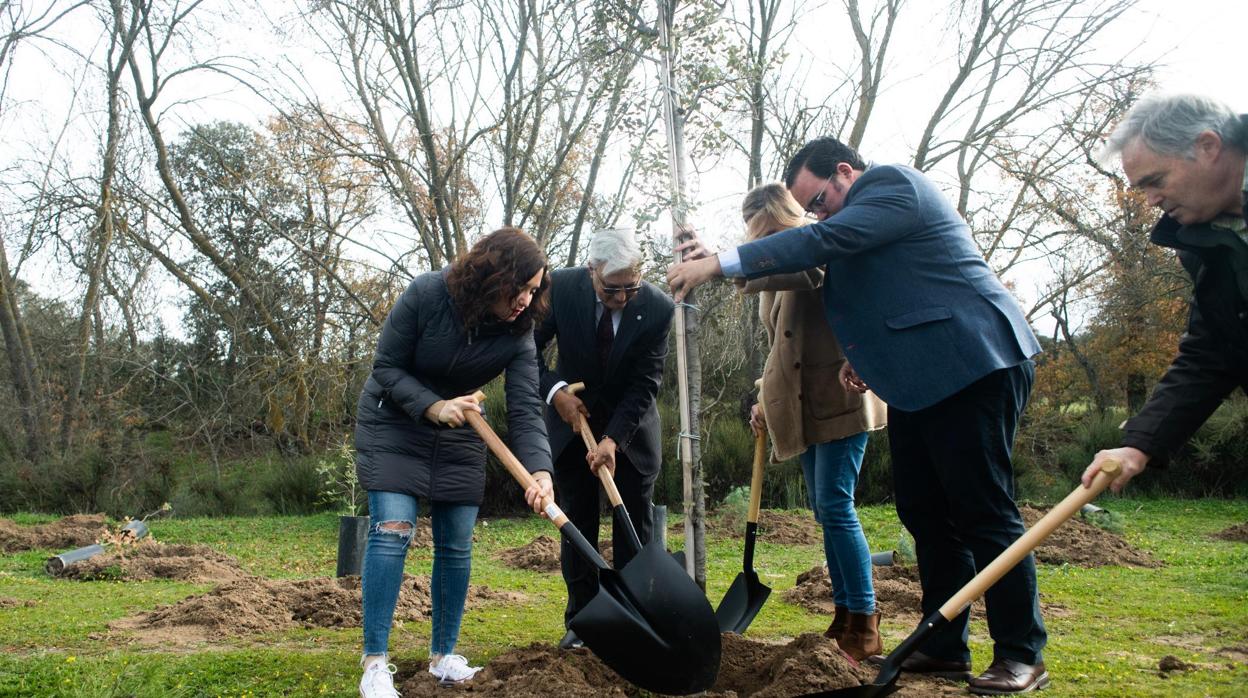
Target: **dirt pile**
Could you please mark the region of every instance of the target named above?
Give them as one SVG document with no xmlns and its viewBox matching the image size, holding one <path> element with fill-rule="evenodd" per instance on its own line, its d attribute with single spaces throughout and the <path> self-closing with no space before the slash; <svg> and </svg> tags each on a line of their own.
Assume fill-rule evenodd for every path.
<svg viewBox="0 0 1248 698">
<path fill-rule="evenodd" d="M 33 549 L 53 549 L 59 551 L 91 545 L 106 531 L 106 519 L 104 514 L 71 515 L 50 523 L 31 526 L 21 526 L 8 519 L 0 519 L 0 552 L 14 552 Z"/>
<path fill-rule="evenodd" d="M 72 579 L 91 580 L 139 581 L 157 579 L 167 579 L 200 583 L 226 583 L 240 580 L 251 576 L 241 568 L 236 560 L 205 545 L 165 544 L 149 539 L 145 539 L 132 546 L 113 547 L 104 553 L 64 567 L 59 576 Z"/>
<path fill-rule="evenodd" d="M 30 599 L 25 600 L 4 596 L 0 596 L 0 609 L 24 607 L 33 607 L 38 605 L 37 601 Z"/>
<path fill-rule="evenodd" d="M 540 535 L 528 544 L 520 547 L 501 550 L 496 555 L 503 563 L 513 568 L 540 572 L 551 572 L 560 570 L 560 546 L 558 541 L 546 535 Z"/>
<path fill-rule="evenodd" d="M 875 674 L 854 666 L 841 655 L 834 642 L 815 634 L 806 634 L 784 645 L 767 644 L 726 633 L 723 637 L 721 669 L 717 682 L 705 695 L 709 698 L 778 698 L 858 685 Z M 556 686 L 558 695 L 576 698 L 606 697 L 621 698 L 643 695 L 641 690 L 624 681 L 588 650 L 564 652 L 553 646 L 533 644 L 496 657 L 469 683 L 456 688 L 456 693 L 502 698 L 546 698 Z M 400 670 L 400 690 L 405 695 L 433 695 L 437 684 L 422 665 Z"/>
<path fill-rule="evenodd" d="M 1048 536 L 1035 551 L 1036 559 L 1040 562 L 1059 565 L 1063 564 L 1091 568 L 1110 565 L 1153 568 L 1163 565 L 1149 554 L 1130 545 L 1121 536 L 1097 527 L 1077 518 L 1072 518 L 1061 525 Z M 1032 526 L 1050 509 L 1024 505 L 1020 507 L 1027 528 Z"/>
<path fill-rule="evenodd" d="M 119 630 L 145 631 L 153 629 L 175 628 L 203 638 L 221 638 L 284 630 L 295 627 L 343 628 L 360 626 L 362 621 L 360 577 L 277 580 L 249 577 L 222 585 L 207 593 L 186 598 L 179 602 L 115 622 L 112 627 Z M 431 610 L 430 581 L 428 577 L 405 575 L 395 611 L 396 621 L 420 621 L 429 617 Z M 521 603 L 527 598 L 523 593 L 497 590 L 475 585 L 469 588 L 468 607 L 491 603 Z"/>
<path fill-rule="evenodd" d="M 877 566 L 872 569 L 877 606 L 885 618 L 895 619 L 901 616 L 914 616 L 916 624 L 921 615 L 921 588 L 916 567 L 908 565 Z M 826 568 L 816 566 L 798 576 L 794 587 L 784 592 L 784 600 L 800 606 L 812 612 L 831 617 L 835 610 L 830 583 Z M 972 616 L 978 618 L 983 615 L 982 605 L 977 602 L 972 608 Z"/>
<path fill-rule="evenodd" d="M 495 553 L 495 557 L 512 568 L 541 572 L 558 572 L 560 568 L 560 541 L 545 535 L 540 535 L 530 543 L 522 547 L 504 549 Z M 598 549 L 608 566 L 613 566 L 613 539 L 606 538 L 599 541 Z"/>
<path fill-rule="evenodd" d="M 1236 525 L 1227 528 L 1211 536 L 1212 538 L 1236 542 L 1248 542 L 1248 522 Z"/>
<path fill-rule="evenodd" d="M 761 510 L 758 525 L 758 540 L 780 545 L 822 545 L 822 531 L 811 515 L 780 510 Z M 743 512 L 730 511 L 721 509 L 707 519 L 707 533 L 715 537 L 743 539 L 745 535 L 746 523 Z M 678 521 L 668 528 L 672 534 L 679 535 L 683 534 L 683 521 Z"/>
</svg>

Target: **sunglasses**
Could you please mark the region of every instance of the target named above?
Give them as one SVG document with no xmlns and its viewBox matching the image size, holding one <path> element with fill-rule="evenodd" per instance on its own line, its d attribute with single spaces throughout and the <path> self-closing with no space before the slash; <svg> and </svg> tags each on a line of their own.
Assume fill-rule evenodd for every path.
<svg viewBox="0 0 1248 698">
<path fill-rule="evenodd" d="M 638 284 L 627 286 L 607 286 L 603 280 L 602 276 L 594 269 L 594 273 L 597 277 L 602 291 L 605 295 L 612 296 L 623 293 L 626 298 L 631 298 L 637 294 L 642 288 L 642 284 L 639 280 Z"/>
</svg>

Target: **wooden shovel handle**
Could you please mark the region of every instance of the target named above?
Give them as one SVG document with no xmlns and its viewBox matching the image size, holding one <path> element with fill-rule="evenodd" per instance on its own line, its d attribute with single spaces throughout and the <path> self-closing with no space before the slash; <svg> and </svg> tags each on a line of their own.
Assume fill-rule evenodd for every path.
<svg viewBox="0 0 1248 698">
<path fill-rule="evenodd" d="M 1078 486 L 1021 536 L 943 605 L 939 609 L 940 615 L 951 621 L 975 600 L 982 596 L 987 590 L 1031 552 L 1036 546 L 1054 530 L 1073 515 L 1085 504 L 1096 498 L 1121 471 L 1121 463 L 1115 460 L 1106 460 L 1089 488 Z"/>
<path fill-rule="evenodd" d="M 504 443 L 485 420 L 482 414 L 474 410 L 467 410 L 465 414 L 467 421 L 485 442 L 487 446 L 524 490 L 537 484 L 533 477 Z M 547 517 L 559 528 L 569 521 L 551 497 L 544 497 L 542 503 Z M 473 394 L 478 402 L 483 402 L 486 396 L 483 392 L 478 391 Z"/>
<path fill-rule="evenodd" d="M 597 476 L 602 484 L 610 502 L 613 507 L 622 506 L 622 498 L 614 482 L 612 474 L 607 468 L 599 467 L 597 471 Z M 578 412 L 577 416 L 579 433 L 582 437 L 588 452 L 593 452 L 598 445 L 584 415 Z M 567 385 L 564 389 L 573 394 L 580 392 L 586 386 L 582 381 Z"/>
<path fill-rule="evenodd" d="M 750 497 L 749 507 L 747 513 L 747 523 L 757 523 L 761 506 L 762 489 L 764 466 L 766 455 L 766 429 L 755 434 L 754 453 L 752 467 Z M 763 382 L 761 378 L 755 380 L 755 386 L 759 393 L 759 406 L 761 410 L 762 397 L 761 393 Z"/>
<path fill-rule="evenodd" d="M 747 523 L 758 523 L 761 502 L 764 468 L 764 462 L 766 455 L 766 433 L 755 434 L 754 453 L 752 467 L 749 508 L 747 514 Z"/>
</svg>

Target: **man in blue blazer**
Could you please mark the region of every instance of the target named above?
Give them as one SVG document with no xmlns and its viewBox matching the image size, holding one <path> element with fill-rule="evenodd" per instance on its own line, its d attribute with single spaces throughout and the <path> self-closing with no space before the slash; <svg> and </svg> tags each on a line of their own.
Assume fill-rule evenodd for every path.
<svg viewBox="0 0 1248 698">
<path fill-rule="evenodd" d="M 1025 531 L 1015 500 L 1011 450 L 1018 422 L 1035 377 L 1031 357 L 1041 350 L 1019 306 L 980 255 L 968 227 L 948 200 L 922 172 L 903 166 L 868 166 L 856 151 L 830 137 L 809 142 L 789 161 L 784 178 L 790 192 L 819 222 L 779 233 L 716 255 L 676 264 L 667 277 L 678 302 L 688 290 L 717 276 L 760 277 L 824 266 L 823 296 L 828 320 L 850 360 L 840 377 L 845 386 L 865 392 L 866 385 L 887 402 L 896 505 L 900 519 L 915 538 L 925 615 L 929 615 Z M 1040 689 L 1049 683 L 1041 655 L 1047 637 L 1039 607 L 1034 558 L 1028 557 L 985 594 L 990 631 L 994 644 L 994 661 L 986 672 L 972 679 L 966 612 L 936 633 L 903 667 L 969 681 L 972 692 L 994 695 Z"/>
</svg>

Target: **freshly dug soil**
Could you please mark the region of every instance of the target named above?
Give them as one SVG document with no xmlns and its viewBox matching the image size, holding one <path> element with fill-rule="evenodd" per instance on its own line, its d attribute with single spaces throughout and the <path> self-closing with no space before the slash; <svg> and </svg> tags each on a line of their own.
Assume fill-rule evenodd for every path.
<svg viewBox="0 0 1248 698">
<path fill-rule="evenodd" d="M 921 619 L 921 588 L 916 567 L 910 565 L 874 566 L 872 570 L 877 607 L 885 618 L 894 620 L 900 617 L 913 616 L 916 623 Z M 786 601 L 800 606 L 812 612 L 831 617 L 835 610 L 827 568 L 816 566 L 798 576 L 794 587 L 784 592 L 783 596 Z M 977 601 L 972 607 L 972 618 L 981 618 L 984 614 L 982 603 Z"/>
<path fill-rule="evenodd" d="M 132 581 L 166 579 L 202 583 L 210 582 L 225 583 L 241 580 L 250 576 L 232 557 L 219 552 L 206 545 L 166 544 L 149 539 L 145 539 L 132 546 L 114 547 L 97 556 L 71 564 L 63 569 L 59 576 L 70 579 Z"/>
<path fill-rule="evenodd" d="M 23 607 L 33 607 L 39 604 L 38 602 L 32 599 L 24 600 L 11 597 L 0 596 L 0 609 Z"/>
<path fill-rule="evenodd" d="M 13 552 L 34 549 L 53 549 L 59 552 L 94 544 L 106 530 L 106 519 L 104 514 L 71 515 L 50 523 L 31 526 L 21 526 L 8 519 L 0 519 L 0 552 Z"/>
<path fill-rule="evenodd" d="M 530 543 L 522 547 L 505 549 L 498 552 L 494 555 L 510 567 L 539 572 L 560 572 L 560 541 L 545 535 L 540 535 Z M 608 565 L 613 567 L 613 539 L 607 538 L 599 541 L 598 550 Z"/>
<path fill-rule="evenodd" d="M 249 577 L 225 584 L 215 590 L 112 623 L 113 629 L 143 632 L 150 629 L 175 628 L 206 638 L 221 638 L 284 630 L 295 627 L 313 627 L 334 628 L 360 627 L 362 620 L 360 577 L 277 580 Z M 396 621 L 419 621 L 428 618 L 431 610 L 429 577 L 405 575 L 395 612 Z M 468 607 L 496 602 L 521 603 L 527 598 L 523 593 L 497 590 L 475 585 L 469 588 Z"/>
<path fill-rule="evenodd" d="M 874 672 L 853 666 L 838 650 L 834 642 L 816 634 L 805 634 L 784 645 L 767 644 L 726 633 L 723 637 L 721 667 L 717 682 L 704 696 L 711 698 L 779 698 L 858 685 L 874 676 Z M 454 689 L 456 693 L 503 698 L 543 698 L 554 694 L 576 698 L 606 697 L 621 698 L 643 695 L 640 689 L 624 681 L 588 650 L 565 652 L 549 645 L 533 644 L 496 657 L 473 680 Z M 399 679 L 400 691 L 405 695 L 434 695 L 437 683 L 421 664 L 409 669 L 401 668 Z"/>
<path fill-rule="evenodd" d="M 1036 559 L 1040 562 L 1051 564 L 1069 564 L 1075 566 L 1091 568 L 1109 565 L 1152 568 L 1159 567 L 1163 564 L 1146 552 L 1133 547 L 1120 536 L 1092 525 L 1076 517 L 1066 521 L 1050 534 L 1035 550 Z M 1050 509 L 1024 505 L 1020 507 L 1027 528 L 1033 525 Z"/>
<path fill-rule="evenodd" d="M 822 545 L 822 532 L 812 515 L 780 510 L 765 510 L 760 510 L 757 535 L 759 540 L 780 545 Z M 741 539 L 745 537 L 746 522 L 744 516 L 737 513 L 728 513 L 721 510 L 707 518 L 707 526 L 708 534 L 716 537 Z M 678 520 L 669 528 L 672 533 L 678 535 L 683 533 L 683 520 Z"/>
<path fill-rule="evenodd" d="M 1223 540 L 1238 542 L 1248 542 L 1248 522 L 1236 525 L 1227 528 L 1222 531 L 1212 535 L 1213 538 Z"/>
<path fill-rule="evenodd" d="M 1198 668 L 1194 665 L 1186 662 L 1184 662 L 1173 655 L 1166 655 L 1159 661 L 1158 668 L 1160 672 L 1165 673 L 1176 671 L 1189 671 Z"/>
<path fill-rule="evenodd" d="M 558 541 L 546 535 L 540 535 L 530 543 L 521 547 L 502 550 L 496 554 L 497 558 L 509 566 L 518 569 L 542 572 L 558 571 L 560 567 L 560 545 Z"/>
</svg>

